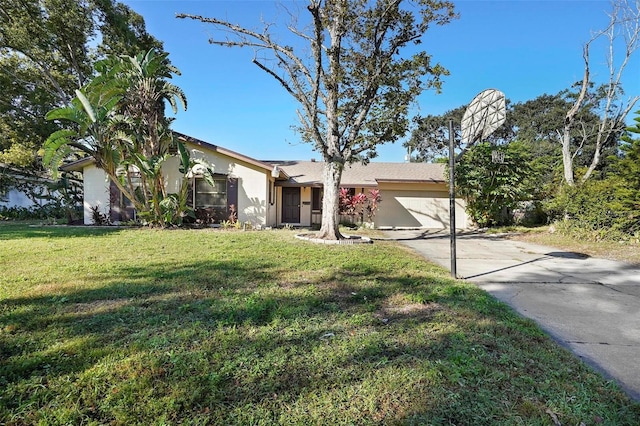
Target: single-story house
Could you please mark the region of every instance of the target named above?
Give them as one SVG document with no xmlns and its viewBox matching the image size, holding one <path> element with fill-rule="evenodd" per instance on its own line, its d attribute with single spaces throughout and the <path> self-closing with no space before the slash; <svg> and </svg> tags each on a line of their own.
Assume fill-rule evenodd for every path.
<svg viewBox="0 0 640 426">
<path fill-rule="evenodd" d="M 346 166 L 342 174 L 341 187 L 355 189 L 355 192 L 367 194 L 371 189 L 379 189 L 381 200 L 374 222 L 375 228 L 449 228 L 449 200 L 448 185 L 444 178 L 445 169 L 443 164 L 370 162 L 369 164 L 356 163 Z M 289 179 L 275 182 L 281 207 L 278 217 L 279 223 L 300 224 L 304 226 L 319 224 L 322 216 L 322 193 L 323 181 L 322 176 L 324 163 L 315 161 L 286 161 L 278 163 L 270 161 L 287 173 Z M 456 228 L 466 228 L 469 224 L 462 200 L 456 200 Z"/>
<path fill-rule="evenodd" d="M 198 175 L 192 176 L 190 199 L 191 206 L 197 209 L 208 209 L 217 222 L 228 219 L 233 209 L 239 221 L 262 227 L 289 225 L 307 227 L 320 223 L 322 204 L 322 161 L 262 161 L 179 133 L 179 138 L 190 151 L 192 158 L 203 159 L 213 166 L 215 183 L 213 187 Z M 449 221 L 448 185 L 444 178 L 445 168 L 440 164 L 414 163 L 390 163 L 372 162 L 365 166 L 359 163 L 345 166 L 341 186 L 365 193 L 376 187 L 380 192 L 381 200 L 374 224 L 378 228 L 416 227 L 421 228 L 447 228 Z M 84 186 L 84 224 L 92 224 L 92 208 L 97 207 L 115 223 L 133 218 L 135 213 L 107 177 L 105 172 L 97 167 L 91 157 L 63 166 L 64 171 L 82 171 Z M 167 192 L 178 192 L 181 180 L 178 170 L 178 158 L 172 158 L 165 165 Z M 462 200 L 456 200 L 456 227 L 465 229 L 469 224 Z"/>
</svg>

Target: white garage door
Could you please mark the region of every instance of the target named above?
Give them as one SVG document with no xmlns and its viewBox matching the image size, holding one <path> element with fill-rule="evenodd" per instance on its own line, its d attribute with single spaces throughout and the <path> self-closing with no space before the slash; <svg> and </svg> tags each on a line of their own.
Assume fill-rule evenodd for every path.
<svg viewBox="0 0 640 426">
<path fill-rule="evenodd" d="M 381 201 L 375 220 L 375 224 L 377 228 L 392 227 L 398 228 L 409 227 L 443 229 L 449 227 L 449 203 L 448 192 L 440 191 L 381 190 Z M 463 200 L 456 200 L 456 228 L 466 228 L 468 223 Z"/>
</svg>

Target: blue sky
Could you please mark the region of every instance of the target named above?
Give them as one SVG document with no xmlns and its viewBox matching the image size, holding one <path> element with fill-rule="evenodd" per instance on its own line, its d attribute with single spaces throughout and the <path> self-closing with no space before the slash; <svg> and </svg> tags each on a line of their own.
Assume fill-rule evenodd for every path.
<svg viewBox="0 0 640 426">
<path fill-rule="evenodd" d="M 172 62 L 183 72 L 174 82 L 185 91 L 189 110 L 178 112 L 173 129 L 261 160 L 283 160 L 321 158 L 308 144 L 301 143 L 291 126 L 297 124 L 296 103 L 275 80 L 252 64 L 253 51 L 249 49 L 231 49 L 210 45 L 207 40 L 214 32 L 212 26 L 192 20 L 174 18 L 178 12 L 225 19 L 252 29 L 262 29 L 261 19 L 271 22 L 283 14 L 273 1 L 215 0 L 188 1 L 127 0 L 122 1 L 145 18 L 147 30 L 163 42 Z M 510 0 L 494 1 L 454 1 L 461 18 L 446 26 L 430 28 L 422 45 L 432 56 L 433 61 L 441 64 L 452 73 L 444 81 L 442 93 L 425 92 L 418 99 L 416 112 L 422 115 L 443 113 L 459 106 L 468 104 L 477 93 L 488 88 L 500 89 L 513 103 L 533 99 L 545 93 L 555 94 L 581 79 L 583 71 L 582 47 L 594 31 L 604 27 L 608 21 L 609 1 L 547 0 Z M 640 51 L 626 70 L 624 86 L 627 95 L 640 94 Z M 379 147 L 377 161 L 403 162 L 406 151 L 400 141 Z M 604 81 L 607 77 L 604 46 L 595 45 L 591 53 L 594 81 Z M 289 8 L 301 7 L 303 16 L 305 1 L 285 1 L 280 2 Z M 287 30 L 281 26 L 274 29 L 286 40 Z"/>
</svg>

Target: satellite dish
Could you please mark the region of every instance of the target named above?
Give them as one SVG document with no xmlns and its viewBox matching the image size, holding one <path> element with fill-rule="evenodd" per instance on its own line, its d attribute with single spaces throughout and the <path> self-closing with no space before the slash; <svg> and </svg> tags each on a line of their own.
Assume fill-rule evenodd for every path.
<svg viewBox="0 0 640 426">
<path fill-rule="evenodd" d="M 498 128 L 503 124 L 506 118 L 506 105 L 505 96 L 501 91 L 494 89 L 488 89 L 481 92 L 471 101 L 464 114 L 462 121 L 462 141 L 471 144 L 481 139 L 485 139 Z"/>
</svg>

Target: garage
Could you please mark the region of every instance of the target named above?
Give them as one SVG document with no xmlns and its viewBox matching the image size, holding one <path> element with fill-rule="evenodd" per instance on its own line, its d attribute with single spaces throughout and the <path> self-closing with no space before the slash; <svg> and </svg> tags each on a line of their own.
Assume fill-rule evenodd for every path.
<svg viewBox="0 0 640 426">
<path fill-rule="evenodd" d="M 444 183 L 394 182 L 385 182 L 378 180 L 378 188 L 380 189 L 382 201 L 375 219 L 375 228 L 419 228 L 442 229 L 449 228 L 449 199 L 448 190 Z M 456 199 L 456 228 L 466 228 L 468 224 L 468 219 L 464 209 L 464 200 Z"/>
</svg>

